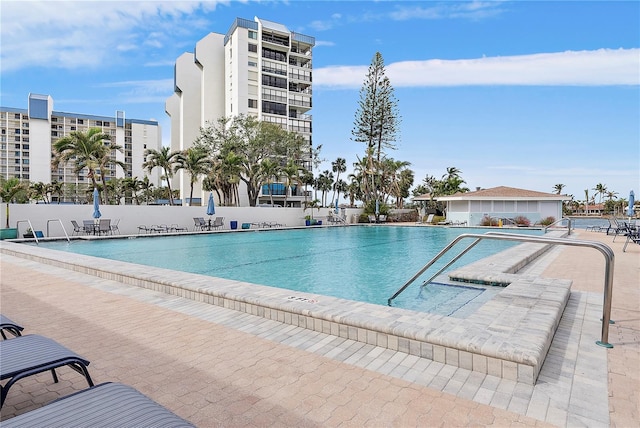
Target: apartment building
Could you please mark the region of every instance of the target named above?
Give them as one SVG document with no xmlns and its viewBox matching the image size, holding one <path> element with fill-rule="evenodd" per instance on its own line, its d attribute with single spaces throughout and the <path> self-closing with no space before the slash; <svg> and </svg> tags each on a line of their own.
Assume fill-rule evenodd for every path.
<svg viewBox="0 0 640 428">
<path fill-rule="evenodd" d="M 116 111 L 113 117 L 63 112 L 53 110 L 53 99 L 50 95 L 28 94 L 28 109 L 5 107 L 0 107 L 0 175 L 6 179 L 14 177 L 33 182 L 50 183 L 54 181 L 64 184 L 64 193 L 61 198 L 61 202 L 80 202 L 91 181 L 86 175 L 86 169 L 76 175 L 73 164 L 60 165 L 54 169 L 52 165 L 52 146 L 59 139 L 68 135 L 73 131 L 87 132 L 91 128 L 99 128 L 111 137 L 112 142 L 122 147 L 124 152 L 115 151 L 111 154 L 113 158 L 126 164 L 126 170 L 114 165 L 108 170 L 98 170 L 96 179 L 108 181 L 113 178 L 136 177 L 141 179 L 146 175 L 155 186 L 160 186 L 160 171 L 146 172 L 142 167 L 145 149 L 161 150 L 162 142 L 161 129 L 158 122 L 149 120 L 127 119 L 124 111 Z"/>
<path fill-rule="evenodd" d="M 309 112 L 312 107 L 312 50 L 316 38 L 287 30 L 287 26 L 255 17 L 253 21 L 238 17 L 232 24 L 226 34 L 211 33 L 196 43 L 193 53 L 185 53 L 176 60 L 174 73 L 175 93 L 166 101 L 165 109 L 171 120 L 171 147 L 174 151 L 188 149 L 200 134 L 200 128 L 216 122 L 218 118 L 240 115 L 251 115 L 262 121 L 274 122 L 286 130 L 296 132 L 303 136 L 309 145 L 309 156 L 306 167 L 310 167 L 312 142 L 312 117 Z M 283 205 L 286 196 L 287 205 L 299 206 L 305 198 L 303 188 L 286 189 L 283 183 L 273 183 L 271 188 L 274 204 Z M 180 189 L 180 197 L 184 200 L 189 197 L 190 179 L 182 170 L 176 174 L 176 188 Z M 265 185 L 257 203 L 270 203 L 269 189 Z M 207 199 L 199 183 L 194 189 L 194 198 Z M 240 206 L 249 206 L 246 192 L 240 189 Z"/>
</svg>

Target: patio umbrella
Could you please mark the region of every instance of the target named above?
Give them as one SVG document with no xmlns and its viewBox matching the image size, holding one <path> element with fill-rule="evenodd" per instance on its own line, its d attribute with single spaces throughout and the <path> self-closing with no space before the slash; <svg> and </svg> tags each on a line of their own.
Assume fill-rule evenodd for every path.
<svg viewBox="0 0 640 428">
<path fill-rule="evenodd" d="M 206 214 L 210 216 L 214 215 L 215 213 L 215 207 L 214 200 L 212 192 L 211 192 L 209 196 Z"/>
<path fill-rule="evenodd" d="M 339 213 L 338 200 L 337 198 L 335 201 L 335 208 L 334 212 L 337 214 Z"/>
<path fill-rule="evenodd" d="M 100 200 L 99 199 L 99 193 L 97 188 L 94 188 L 93 195 L 93 205 L 94 209 L 93 216 L 94 219 L 98 219 L 101 217 L 101 213 L 99 209 Z"/>
<path fill-rule="evenodd" d="M 628 217 L 630 218 L 634 216 L 634 209 L 635 197 L 634 192 L 635 191 L 631 190 L 629 196 L 629 200 L 628 204 L 627 213 Z"/>
</svg>

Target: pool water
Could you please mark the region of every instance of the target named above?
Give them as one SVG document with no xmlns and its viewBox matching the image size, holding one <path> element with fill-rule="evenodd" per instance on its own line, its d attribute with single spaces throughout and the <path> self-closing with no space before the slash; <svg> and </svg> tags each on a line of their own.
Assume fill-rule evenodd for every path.
<svg viewBox="0 0 640 428">
<path fill-rule="evenodd" d="M 386 305 L 388 298 L 432 258 L 461 233 L 483 233 L 470 228 L 448 228 L 373 226 L 324 228 L 187 235 L 156 237 L 143 237 L 101 240 L 85 240 L 42 242 L 40 246 L 58 250 L 252 283 L 382 305 Z M 394 300 L 393 305 L 402 308 L 448 315 L 455 311 L 448 302 L 455 301 L 454 306 L 467 303 L 483 293 L 483 288 L 437 285 L 432 284 L 424 288 L 419 285 L 470 243 L 470 239 L 462 241 L 409 288 Z M 449 269 L 462 266 L 512 246 L 513 242 L 490 240 L 484 240 Z M 517 233 L 541 234 L 541 232 L 516 230 Z"/>
</svg>

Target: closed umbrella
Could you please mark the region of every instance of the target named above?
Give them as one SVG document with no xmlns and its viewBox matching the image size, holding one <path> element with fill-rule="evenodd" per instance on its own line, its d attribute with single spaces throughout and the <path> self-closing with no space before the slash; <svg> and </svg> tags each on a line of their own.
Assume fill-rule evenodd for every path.
<svg viewBox="0 0 640 428">
<path fill-rule="evenodd" d="M 375 210 L 376 218 L 379 214 L 379 201 L 377 200 L 376 199 Z"/>
<path fill-rule="evenodd" d="M 211 216 L 215 214 L 215 205 L 213 195 L 211 191 L 209 197 L 208 201 L 206 214 L 210 217 L 209 220 L 209 226 L 211 226 Z"/>
<path fill-rule="evenodd" d="M 101 213 L 99 209 L 100 202 L 99 197 L 99 193 L 97 188 L 94 188 L 93 195 L 93 205 L 94 209 L 93 216 L 94 219 L 98 219 L 101 217 Z"/>
<path fill-rule="evenodd" d="M 635 195 L 633 190 L 631 190 L 629 196 L 629 200 L 628 205 L 627 214 L 629 218 L 633 217 L 635 213 L 634 212 Z"/>
<path fill-rule="evenodd" d="M 335 208 L 334 212 L 337 214 L 339 213 L 338 200 L 337 198 L 335 201 Z"/>
</svg>

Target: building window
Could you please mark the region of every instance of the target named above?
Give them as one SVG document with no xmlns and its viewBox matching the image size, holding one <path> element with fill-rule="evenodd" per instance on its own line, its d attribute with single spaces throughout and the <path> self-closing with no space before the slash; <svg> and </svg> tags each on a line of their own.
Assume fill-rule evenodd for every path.
<svg viewBox="0 0 640 428">
<path fill-rule="evenodd" d="M 57 122 L 57 117 L 52 117 L 51 120 L 51 122 Z"/>
<path fill-rule="evenodd" d="M 103 126 L 108 127 L 110 126 L 110 122 L 103 122 Z"/>
<path fill-rule="evenodd" d="M 51 136 L 56 137 L 58 136 L 58 132 L 56 131 L 51 131 Z"/>
<path fill-rule="evenodd" d="M 248 107 L 251 108 L 258 108 L 258 101 L 254 99 L 248 99 Z"/>
<path fill-rule="evenodd" d="M 96 126 L 102 126 L 102 121 L 96 121 Z"/>
<path fill-rule="evenodd" d="M 15 114 L 14 118 L 16 119 L 20 119 L 21 117 L 21 115 L 19 114 Z"/>
<path fill-rule="evenodd" d="M 21 130 L 19 129 L 15 129 L 15 134 L 19 135 Z"/>
<path fill-rule="evenodd" d="M 248 51 L 251 52 L 257 53 L 257 45 L 255 44 L 249 43 L 248 46 Z"/>
<path fill-rule="evenodd" d="M 83 119 L 77 119 L 77 123 L 79 124 L 83 124 L 83 122 L 84 124 Z"/>
<path fill-rule="evenodd" d="M 71 126 L 70 129 L 71 131 L 75 131 L 76 130 L 76 126 Z"/>
<path fill-rule="evenodd" d="M 15 151 L 14 154 L 15 157 L 19 157 L 20 155 L 20 151 Z"/>
<path fill-rule="evenodd" d="M 29 164 L 29 159 L 23 159 L 22 162 L 24 164 Z"/>
<path fill-rule="evenodd" d="M 250 39 L 254 39 L 257 40 L 257 32 L 250 30 L 248 30 L 248 36 Z"/>
<path fill-rule="evenodd" d="M 24 142 L 29 142 L 29 138 L 27 137 L 23 137 L 22 140 Z"/>
<path fill-rule="evenodd" d="M 251 67 L 257 67 L 257 62 L 249 60 L 248 62 L 248 66 Z"/>
<path fill-rule="evenodd" d="M 16 149 L 20 149 L 21 147 L 21 145 L 19 144 L 15 144 L 14 147 Z"/>
<path fill-rule="evenodd" d="M 20 141 L 20 136 L 15 136 L 14 139 L 14 141 Z"/>
</svg>

